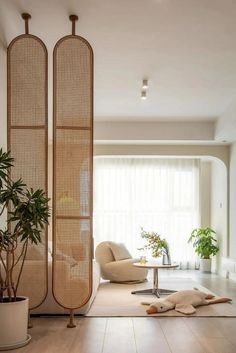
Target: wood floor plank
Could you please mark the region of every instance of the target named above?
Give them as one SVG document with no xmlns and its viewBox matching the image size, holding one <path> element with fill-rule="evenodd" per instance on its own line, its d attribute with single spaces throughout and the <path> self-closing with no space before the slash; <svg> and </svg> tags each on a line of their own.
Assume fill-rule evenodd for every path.
<svg viewBox="0 0 236 353">
<path fill-rule="evenodd" d="M 162 329 L 168 343 L 172 353 L 205 353 L 205 350 L 203 346 L 199 341 L 194 335 L 188 326 L 187 326 L 182 318 L 164 318 L 159 320 L 160 325 Z"/>
<path fill-rule="evenodd" d="M 236 318 L 217 318 L 214 320 L 214 324 L 217 328 L 222 334 L 225 338 L 227 338 L 230 342 L 236 346 Z M 235 347 L 235 351 L 236 353 L 236 349 Z"/>
<path fill-rule="evenodd" d="M 104 318 L 84 318 L 82 321 L 77 334 L 70 347 L 70 353 L 102 353 L 104 341 L 107 323 L 108 319 Z"/>
<path fill-rule="evenodd" d="M 56 324 L 53 331 L 47 339 L 47 332 L 43 338 L 42 336 L 43 339 L 41 351 L 44 353 L 59 353 L 57 352 L 69 353 L 70 351 L 70 347 L 73 341 L 83 322 L 83 318 L 77 319 L 75 321 L 77 325 L 76 328 L 70 329 L 69 330 L 66 326 L 68 322 L 68 319 L 63 317 L 64 318 L 57 318 L 56 323 Z M 31 353 L 38 353 L 37 349 L 38 343 L 36 341 L 33 347 L 36 350 Z M 50 323 L 53 323 L 53 318 L 50 318 Z M 32 334 L 34 338 L 33 331 L 32 333 Z"/>
<path fill-rule="evenodd" d="M 201 343 L 203 346 L 206 352 L 207 353 L 235 353 L 236 351 L 236 346 L 231 343 L 228 339 L 224 338 L 200 338 Z"/>
<path fill-rule="evenodd" d="M 185 317 L 187 318 L 183 318 L 183 319 L 187 326 L 191 329 L 194 334 L 195 335 L 202 338 L 223 338 L 224 336 L 221 330 L 219 330 L 215 324 L 215 318 L 197 318 Z"/>
<path fill-rule="evenodd" d="M 104 342 L 103 353 L 137 353 L 136 349 L 134 333 L 133 327 L 133 323 L 131 318 L 109 318 L 107 323 L 107 327 Z"/>
<path fill-rule="evenodd" d="M 134 331 L 137 350 L 138 353 L 145 353 L 153 351 L 154 346 L 156 352 L 167 353 L 172 353 L 167 342 L 164 334 L 159 323 L 159 320 L 155 318 L 147 318 L 133 318 Z"/>
</svg>

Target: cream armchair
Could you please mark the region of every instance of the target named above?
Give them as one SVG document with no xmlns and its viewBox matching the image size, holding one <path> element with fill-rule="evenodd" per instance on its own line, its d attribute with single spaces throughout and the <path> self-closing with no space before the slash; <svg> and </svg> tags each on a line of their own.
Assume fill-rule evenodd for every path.
<svg viewBox="0 0 236 353">
<path fill-rule="evenodd" d="M 98 245 L 96 249 L 95 254 L 96 261 L 100 264 L 101 272 L 101 277 L 106 280 L 110 280 L 112 282 L 141 282 L 146 279 L 148 270 L 147 269 L 137 268 L 133 266 L 133 263 L 137 262 L 140 260 L 132 258 L 132 257 L 124 245 L 108 241 L 104 241 Z"/>
</svg>

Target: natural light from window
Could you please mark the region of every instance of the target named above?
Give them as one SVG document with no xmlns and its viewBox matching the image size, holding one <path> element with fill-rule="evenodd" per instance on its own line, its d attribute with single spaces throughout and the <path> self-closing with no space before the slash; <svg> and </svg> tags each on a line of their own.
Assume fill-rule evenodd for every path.
<svg viewBox="0 0 236 353">
<path fill-rule="evenodd" d="M 149 258 L 151 254 L 143 253 L 138 250 L 143 244 L 140 234 L 141 227 L 148 231 L 156 231 L 169 242 L 172 261 L 181 262 L 182 268 L 196 268 L 196 257 L 192 247 L 187 242 L 191 232 L 194 228 L 199 226 L 199 159 L 187 159 L 128 157 L 121 157 L 96 157 L 94 163 L 94 235 L 95 245 L 106 240 L 124 243 L 135 258 L 145 254 Z"/>
</svg>

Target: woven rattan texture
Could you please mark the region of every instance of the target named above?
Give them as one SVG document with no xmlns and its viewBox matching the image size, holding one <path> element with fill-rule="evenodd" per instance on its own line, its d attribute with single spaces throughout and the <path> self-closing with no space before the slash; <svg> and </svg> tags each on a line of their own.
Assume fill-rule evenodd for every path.
<svg viewBox="0 0 236 353">
<path fill-rule="evenodd" d="M 12 170 L 12 177 L 15 179 L 21 176 L 28 187 L 37 188 L 41 188 L 45 189 L 45 186 L 47 182 L 46 178 L 45 167 L 45 131 L 42 129 L 25 129 L 11 129 L 11 137 L 10 135 L 11 146 L 10 147 L 12 156 L 14 156 L 15 160 L 15 166 Z"/>
<path fill-rule="evenodd" d="M 91 57 L 90 49 L 85 42 L 79 40 L 75 37 L 73 37 L 61 42 L 56 51 L 57 68 L 57 88 L 56 92 L 57 112 L 57 126 L 80 126 L 87 127 L 91 126 L 91 117 L 92 113 L 91 98 Z"/>
<path fill-rule="evenodd" d="M 90 146 L 90 131 L 70 130 L 61 130 L 61 129 L 57 131 L 56 168 L 56 175 L 60 176 L 56 179 L 56 202 L 57 206 L 56 210 L 57 216 L 89 216 L 90 202 L 89 196 L 90 194 Z"/>
<path fill-rule="evenodd" d="M 73 309 L 78 308 L 86 299 L 88 295 L 90 283 L 90 239 L 89 235 L 91 231 L 90 226 L 90 221 L 85 220 L 57 219 L 57 245 L 55 253 L 54 278 L 54 288 L 56 291 L 57 300 L 65 306 L 65 307 Z"/>
<path fill-rule="evenodd" d="M 45 51 L 39 41 L 29 37 L 22 37 L 21 39 L 14 42 L 10 49 L 10 55 L 9 59 L 10 63 L 10 77 L 11 83 L 9 88 L 10 92 L 9 93 L 11 97 L 11 125 L 45 125 Z"/>
<path fill-rule="evenodd" d="M 43 43 L 36 37 L 29 35 L 18 36 L 8 47 L 8 148 L 15 159 L 15 166 L 12 171 L 12 177 L 16 179 L 21 177 L 26 184 L 28 188 L 41 188 L 47 192 L 47 99 L 47 52 Z M 47 228 L 42 234 L 42 243 L 36 248 L 29 244 L 28 252 L 18 292 L 19 295 L 24 295 L 30 297 L 30 308 L 34 308 L 41 304 L 45 298 L 47 293 Z M 21 262 L 17 265 L 20 269 Z"/>
<path fill-rule="evenodd" d="M 91 250 L 92 246 L 92 165 L 93 151 L 92 146 L 93 142 L 92 138 L 93 86 L 93 64 L 92 51 L 88 43 L 78 36 L 68 36 L 58 42 L 54 50 L 54 173 L 54 214 L 53 237 L 54 250 L 53 263 L 53 293 L 59 304 L 69 309 L 79 308 L 89 299 L 92 288 L 91 268 L 92 256 Z"/>
</svg>

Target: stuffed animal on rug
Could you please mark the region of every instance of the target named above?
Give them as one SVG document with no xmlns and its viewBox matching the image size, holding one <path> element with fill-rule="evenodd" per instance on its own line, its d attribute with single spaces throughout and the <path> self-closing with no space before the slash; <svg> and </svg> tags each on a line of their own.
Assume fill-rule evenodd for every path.
<svg viewBox="0 0 236 353">
<path fill-rule="evenodd" d="M 196 312 L 196 307 L 205 305 L 221 303 L 229 302 L 233 299 L 227 298 L 220 298 L 214 299 L 214 295 L 205 293 L 195 288 L 192 290 L 185 290 L 176 292 L 156 301 L 151 303 L 143 302 L 142 305 L 150 305 L 146 312 L 150 314 L 162 313 L 174 309 L 179 312 L 187 315 L 192 314 Z"/>
</svg>

